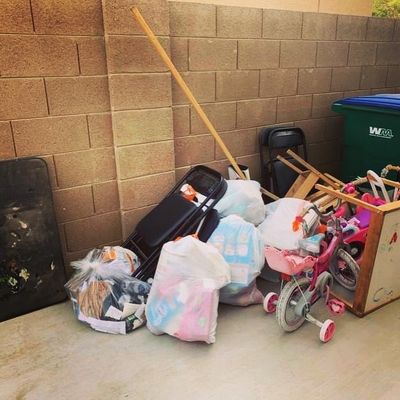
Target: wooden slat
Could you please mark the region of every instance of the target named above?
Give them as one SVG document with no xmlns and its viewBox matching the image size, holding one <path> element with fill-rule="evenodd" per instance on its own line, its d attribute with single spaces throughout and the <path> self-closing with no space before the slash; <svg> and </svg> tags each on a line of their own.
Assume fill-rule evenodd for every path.
<svg viewBox="0 0 400 400">
<path fill-rule="evenodd" d="M 307 171 L 304 171 L 302 170 L 285 158 L 280 155 L 279 154 L 276 158 L 291 169 L 300 175 Z"/>
<path fill-rule="evenodd" d="M 344 186 L 345 186 L 345 183 L 340 180 L 337 178 L 328 173 L 324 173 L 325 176 L 334 181 L 338 183 L 339 185 Z"/>
<path fill-rule="evenodd" d="M 379 206 L 379 209 L 386 213 L 387 212 L 393 211 L 399 209 L 400 207 L 400 201 L 397 201 L 393 202 Z"/>
<path fill-rule="evenodd" d="M 374 212 L 375 213 L 382 213 L 383 211 L 379 208 L 368 203 L 348 195 L 343 193 L 338 190 L 334 190 L 323 185 L 317 184 L 316 189 L 320 190 L 335 197 L 339 198 L 348 202 L 364 208 Z"/>
<path fill-rule="evenodd" d="M 322 180 L 333 187 L 339 188 L 342 185 L 340 185 L 336 182 L 330 179 L 307 162 L 298 155 L 291 150 L 290 149 L 286 152 L 307 169 L 309 170 L 315 174 Z"/>
<path fill-rule="evenodd" d="M 296 179 L 295 181 L 289 189 L 285 196 L 286 197 L 294 197 L 295 194 L 304 182 L 306 179 L 303 175 L 299 175 Z"/>
</svg>

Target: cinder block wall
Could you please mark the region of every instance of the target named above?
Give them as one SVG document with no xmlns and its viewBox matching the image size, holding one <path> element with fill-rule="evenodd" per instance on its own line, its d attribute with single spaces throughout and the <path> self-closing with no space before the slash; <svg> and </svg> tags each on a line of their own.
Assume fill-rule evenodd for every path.
<svg viewBox="0 0 400 400">
<path fill-rule="evenodd" d="M 112 133 L 106 60 L 104 49 L 104 33 L 101 0 L 95 0 L 6 0 L 1 2 L 0 31 L 0 158 L 8 158 L 38 155 L 46 160 L 50 170 L 56 210 L 66 261 L 74 259 L 94 246 L 107 243 L 118 243 L 121 239 L 121 226 Z"/>
<path fill-rule="evenodd" d="M 171 77 L 128 11 L 132 0 L 4 0 L 0 17 L 0 158 L 8 158 L 38 155 L 46 160 L 50 170 L 57 215 L 66 261 L 78 258 L 95 246 L 118 243 L 132 230 L 137 221 L 161 199 L 172 185 L 192 164 L 205 163 L 226 173 L 227 161 Z M 399 56 L 400 21 L 369 18 L 168 2 L 164 0 L 141 0 L 135 2 L 141 10 L 239 162 L 250 165 L 254 178 L 258 178 L 257 133 L 262 126 L 279 123 L 300 125 L 306 130 L 311 161 L 322 169 L 336 172 L 340 150 L 341 119 L 330 112 L 330 102 L 342 96 L 400 90 Z"/>
<path fill-rule="evenodd" d="M 343 97 L 388 92 L 399 92 L 400 80 L 400 20 L 315 13 L 308 13 L 177 2 L 170 2 L 171 51 L 173 59 L 237 160 L 250 166 L 253 177 L 258 178 L 259 167 L 257 137 L 261 127 L 277 124 L 294 124 L 304 129 L 306 133 L 310 162 L 322 170 L 336 174 L 339 168 L 342 145 L 343 120 L 329 109 L 332 102 Z M 172 89 L 177 176 L 182 174 L 193 164 L 204 163 L 225 172 L 227 162 L 193 109 L 189 106 L 179 87 L 173 81 Z"/>
</svg>

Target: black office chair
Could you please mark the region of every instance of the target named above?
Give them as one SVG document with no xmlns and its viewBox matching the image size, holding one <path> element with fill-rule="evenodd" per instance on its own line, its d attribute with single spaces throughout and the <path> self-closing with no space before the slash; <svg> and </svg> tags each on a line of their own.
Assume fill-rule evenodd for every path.
<svg viewBox="0 0 400 400">
<path fill-rule="evenodd" d="M 307 155 L 305 135 L 301 128 L 288 126 L 281 127 L 275 127 L 265 128 L 260 132 L 259 141 L 260 160 L 262 184 L 279 197 L 284 197 L 287 192 L 297 178 L 298 174 L 281 161 L 276 158 L 280 155 L 295 165 L 301 168 L 297 161 L 285 153 L 289 149 L 299 154 L 303 159 L 307 161 Z"/>
</svg>

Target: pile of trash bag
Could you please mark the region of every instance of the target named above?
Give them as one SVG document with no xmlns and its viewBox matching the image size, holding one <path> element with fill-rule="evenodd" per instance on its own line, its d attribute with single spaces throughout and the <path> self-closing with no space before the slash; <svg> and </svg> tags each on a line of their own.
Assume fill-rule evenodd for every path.
<svg viewBox="0 0 400 400">
<path fill-rule="evenodd" d="M 154 278 L 151 283 L 141 281 L 131 276 L 139 266 L 139 258 L 131 251 L 118 246 L 92 250 L 84 259 L 71 263 L 77 272 L 65 286 L 72 301 L 74 313 L 78 319 L 98 331 L 124 334 L 146 324 L 151 332 L 157 335 L 165 333 L 185 341 L 201 341 L 214 344 L 216 331 L 219 302 L 239 306 L 245 306 L 262 303 L 263 297 L 256 285 L 256 279 L 265 264 L 263 234 L 256 226 L 265 220 L 265 207 L 260 191 L 260 184 L 254 181 L 227 181 L 227 191 L 218 203 L 216 208 L 221 218 L 218 225 L 206 243 L 199 240 L 195 234 L 165 243 L 162 247 Z"/>
</svg>

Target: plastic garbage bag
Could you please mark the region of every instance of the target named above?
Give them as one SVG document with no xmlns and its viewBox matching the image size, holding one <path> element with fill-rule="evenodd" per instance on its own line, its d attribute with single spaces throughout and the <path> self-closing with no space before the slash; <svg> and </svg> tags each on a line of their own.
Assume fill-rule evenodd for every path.
<svg viewBox="0 0 400 400">
<path fill-rule="evenodd" d="M 265 263 L 263 241 L 260 233 L 254 225 L 245 221 L 240 216 L 232 215 L 222 219 L 208 241 L 212 245 L 222 254 L 225 260 L 229 264 L 231 275 L 231 283 L 224 287 L 220 291 L 220 302 L 235 305 L 246 306 L 252 304 L 258 304 L 263 302 L 263 297 L 256 285 L 256 279 Z"/>
<path fill-rule="evenodd" d="M 248 222 L 257 225 L 264 221 L 265 215 L 264 203 L 260 191 L 260 185 L 258 182 L 250 180 L 227 180 L 227 191 L 220 201 L 218 202 L 214 208 L 219 212 L 222 217 L 235 214 L 238 215 Z"/>
<path fill-rule="evenodd" d="M 74 312 L 78 319 L 96 330 L 103 332 L 124 334 L 137 328 L 145 323 L 145 304 L 150 288 L 149 284 L 132 277 L 131 275 L 139 266 L 138 258 L 132 251 L 118 246 L 107 246 L 100 249 L 93 249 L 81 260 L 70 263 L 76 271 L 72 278 L 66 283 L 65 287 L 72 302 Z"/>
<path fill-rule="evenodd" d="M 147 326 L 152 333 L 157 334 L 166 333 L 185 341 L 203 341 L 207 343 L 214 343 L 217 323 L 217 313 L 219 298 L 219 289 L 230 282 L 229 266 L 214 247 L 191 236 L 187 236 L 179 240 L 166 243 L 162 249 L 146 308 Z"/>
<path fill-rule="evenodd" d="M 311 209 L 306 214 L 304 210 L 308 210 L 312 204 L 305 200 L 293 198 L 283 198 L 273 203 L 266 209 L 267 215 L 266 220 L 257 227 L 261 233 L 265 246 L 271 246 L 283 250 L 299 250 L 299 239 L 313 234 L 315 228 L 318 224 L 319 218 L 315 211 Z M 299 222 L 299 229 L 294 229 L 294 222 L 299 219 L 303 222 Z"/>
</svg>

